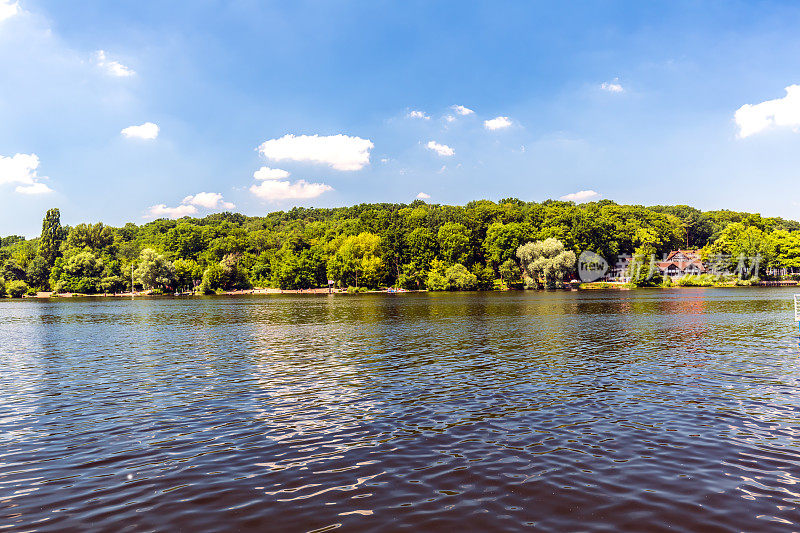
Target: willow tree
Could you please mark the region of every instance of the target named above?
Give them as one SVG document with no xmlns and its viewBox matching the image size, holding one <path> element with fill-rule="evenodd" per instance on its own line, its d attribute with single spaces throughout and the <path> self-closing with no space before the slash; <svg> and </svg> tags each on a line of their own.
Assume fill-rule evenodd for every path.
<svg viewBox="0 0 800 533">
<path fill-rule="evenodd" d="M 172 263 L 166 259 L 163 255 L 157 254 L 153 249 L 145 248 L 140 255 L 140 261 L 138 266 L 134 272 L 134 277 L 146 288 L 162 288 L 172 284 L 175 280 L 175 269 Z"/>
<path fill-rule="evenodd" d="M 517 248 L 517 256 L 520 260 L 526 287 L 539 286 L 541 279 L 547 288 L 553 288 L 563 285 L 563 278 L 575 267 L 576 259 L 574 252 L 566 250 L 562 242 L 554 238 L 549 238 L 542 241 L 530 242 Z"/>
</svg>

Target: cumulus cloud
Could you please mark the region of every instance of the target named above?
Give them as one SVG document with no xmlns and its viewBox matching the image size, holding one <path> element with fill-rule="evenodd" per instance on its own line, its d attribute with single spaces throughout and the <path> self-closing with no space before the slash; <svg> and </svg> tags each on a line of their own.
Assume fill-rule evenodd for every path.
<svg viewBox="0 0 800 533">
<path fill-rule="evenodd" d="M 452 115 L 447 115 L 444 117 L 447 122 L 450 123 L 454 122 L 456 119 L 456 117 Z"/>
<path fill-rule="evenodd" d="M 619 82 L 618 78 L 616 78 L 610 82 L 605 82 L 601 83 L 600 88 L 605 91 L 615 93 L 620 93 L 624 92 L 624 88 Z"/>
<path fill-rule="evenodd" d="M 415 197 L 418 199 L 423 199 L 421 200 L 429 199 L 430 197 L 430 195 L 426 193 L 422 192 L 421 192 Z"/>
<path fill-rule="evenodd" d="M 30 185 L 21 186 L 17 186 L 15 189 L 16 192 L 22 194 L 33 195 L 44 194 L 49 193 L 54 191 L 44 183 L 37 182 Z"/>
<path fill-rule="evenodd" d="M 411 110 L 407 115 L 408 118 L 422 119 L 426 120 L 430 120 L 430 116 L 425 113 L 425 112 L 417 110 Z"/>
<path fill-rule="evenodd" d="M 0 0 L 0 22 L 1 22 L 14 16 L 21 12 L 18 2 L 11 2 L 8 0 Z"/>
<path fill-rule="evenodd" d="M 18 154 L 8 157 L 0 156 L 0 184 L 18 183 L 25 184 L 32 184 L 37 177 L 37 169 L 39 165 L 39 157 L 35 154 Z"/>
<path fill-rule="evenodd" d="M 509 117 L 503 116 L 496 117 L 496 118 L 484 121 L 484 125 L 486 129 L 494 131 L 507 128 L 511 126 L 512 122 Z"/>
<path fill-rule="evenodd" d="M 151 140 L 157 138 L 159 131 L 159 127 L 155 124 L 151 122 L 147 122 L 137 126 L 130 126 L 120 131 L 122 135 L 128 138 L 134 138 L 147 140 Z"/>
<path fill-rule="evenodd" d="M 189 204 L 202 207 L 209 209 L 216 209 L 220 208 L 225 209 L 233 209 L 235 205 L 229 202 L 224 202 L 222 193 L 208 192 L 202 192 L 188 196 L 183 199 L 182 204 Z"/>
<path fill-rule="evenodd" d="M 37 154 L 22 154 L 18 153 L 13 156 L 0 156 L 0 185 L 11 184 L 16 184 L 15 192 L 32 195 L 48 193 L 53 191 L 46 185 L 38 181 L 47 178 L 38 175 L 38 169 L 40 162 Z"/>
<path fill-rule="evenodd" d="M 174 219 L 196 214 L 198 211 L 197 207 L 208 209 L 225 209 L 227 210 L 235 208 L 234 204 L 223 200 L 223 194 L 214 192 L 201 192 L 196 194 L 187 196 L 182 200 L 181 204 L 175 207 L 168 207 L 164 204 L 155 205 L 150 207 L 148 211 L 149 216 L 154 217 L 166 217 Z"/>
<path fill-rule="evenodd" d="M 197 208 L 192 205 L 180 205 L 176 207 L 168 207 L 164 204 L 159 204 L 150 207 L 148 211 L 150 216 L 158 218 L 159 217 L 166 217 L 172 219 L 176 219 L 197 213 Z"/>
<path fill-rule="evenodd" d="M 281 169 L 275 169 L 264 166 L 254 172 L 253 177 L 258 180 L 278 180 L 287 178 L 291 175 L 288 171 Z"/>
<path fill-rule="evenodd" d="M 375 146 L 370 140 L 341 134 L 332 136 L 306 135 L 296 136 L 292 134 L 288 134 L 280 138 L 266 141 L 259 146 L 260 153 L 266 158 L 277 161 L 285 160 L 310 162 L 329 165 L 333 169 L 344 171 L 352 171 L 359 170 L 369 164 L 370 150 Z"/>
<path fill-rule="evenodd" d="M 597 192 L 593 190 L 582 190 L 575 193 L 568 194 L 561 197 L 560 196 L 560 200 L 567 201 L 573 201 L 579 203 L 585 202 L 599 198 L 601 195 Z"/>
<path fill-rule="evenodd" d="M 109 75 L 117 77 L 129 77 L 134 75 L 135 71 L 117 61 L 110 60 L 104 50 L 97 50 L 94 55 L 94 61 L 96 65 L 105 71 Z"/>
<path fill-rule="evenodd" d="M 763 131 L 773 126 L 782 127 L 790 127 L 796 130 L 800 125 L 800 85 L 791 85 L 785 88 L 786 93 L 784 97 L 766 101 L 756 104 L 746 104 L 740 107 L 735 113 L 735 121 L 739 128 L 738 137 L 744 138 Z"/>
<path fill-rule="evenodd" d="M 458 115 L 460 115 L 464 116 L 474 114 L 473 110 L 461 105 L 453 105 L 452 108 Z"/>
<path fill-rule="evenodd" d="M 450 147 L 446 145 L 438 143 L 434 141 L 429 141 L 426 146 L 429 149 L 436 152 L 438 155 L 448 157 L 454 155 L 454 150 Z"/>
<path fill-rule="evenodd" d="M 300 199 L 300 200 L 316 198 L 326 192 L 333 190 L 331 186 L 321 183 L 309 183 L 304 180 L 300 180 L 295 182 L 270 180 L 265 180 L 259 184 L 250 186 L 250 191 L 256 196 L 264 200 L 274 201 Z"/>
</svg>

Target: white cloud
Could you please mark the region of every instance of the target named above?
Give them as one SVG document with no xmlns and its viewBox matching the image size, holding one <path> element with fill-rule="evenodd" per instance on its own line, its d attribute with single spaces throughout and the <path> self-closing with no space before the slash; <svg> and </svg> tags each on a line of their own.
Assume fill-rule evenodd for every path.
<svg viewBox="0 0 800 533">
<path fill-rule="evenodd" d="M 452 108 L 458 115 L 460 115 L 464 116 L 474 114 L 473 110 L 461 105 L 453 105 Z"/>
<path fill-rule="evenodd" d="M 258 180 L 278 180 L 287 178 L 291 175 L 288 171 L 281 169 L 276 169 L 264 166 L 254 172 L 253 177 Z"/>
<path fill-rule="evenodd" d="M 197 208 L 192 205 L 180 205 L 176 207 L 168 207 L 164 204 L 160 204 L 149 207 L 149 215 L 153 217 L 166 217 L 172 219 L 176 219 L 197 213 Z"/>
<path fill-rule="evenodd" d="M 41 194 L 53 191 L 48 186 L 38 181 L 47 177 L 39 176 L 37 170 L 40 163 L 38 156 L 35 154 L 22 154 L 18 153 L 13 156 L 0 156 L 0 185 L 9 184 L 17 184 L 15 191 L 22 194 Z"/>
<path fill-rule="evenodd" d="M 109 60 L 105 51 L 103 50 L 97 50 L 94 55 L 94 62 L 109 75 L 117 77 L 129 77 L 134 75 L 135 71 L 117 61 Z"/>
<path fill-rule="evenodd" d="M 210 209 L 215 209 L 219 208 L 228 209 L 232 209 L 236 206 L 232 203 L 223 201 L 223 196 L 221 193 L 201 192 L 194 195 L 188 196 L 183 199 L 182 204 L 190 204 Z"/>
<path fill-rule="evenodd" d="M 298 199 L 311 199 L 319 196 L 326 192 L 333 190 L 330 185 L 319 183 L 309 183 L 304 180 L 300 180 L 292 183 L 288 181 L 265 180 L 259 184 L 250 186 L 251 193 L 264 200 L 274 201 Z"/>
<path fill-rule="evenodd" d="M 429 141 L 426 146 L 429 149 L 436 152 L 438 155 L 443 156 L 449 157 L 454 155 L 454 150 L 450 147 L 446 145 L 438 143 L 434 141 Z"/>
<path fill-rule="evenodd" d="M 430 120 L 430 116 L 425 113 L 425 112 L 417 110 L 411 110 L 407 115 L 408 118 L 415 118 L 427 120 Z"/>
<path fill-rule="evenodd" d="M 21 12 L 18 2 L 13 2 L 13 3 L 8 0 L 0 0 L 0 22 L 1 22 L 14 16 Z"/>
<path fill-rule="evenodd" d="M 260 153 L 266 158 L 277 161 L 289 160 L 294 161 L 306 161 L 315 163 L 326 164 L 336 170 L 347 171 L 359 170 L 369 164 L 370 150 L 375 146 L 370 140 L 341 134 L 332 136 L 306 135 L 296 136 L 292 134 L 288 134 L 280 138 L 266 141 L 259 146 Z"/>
<path fill-rule="evenodd" d="M 8 157 L 0 156 L 0 184 L 20 183 L 21 184 L 33 184 L 37 177 L 36 169 L 39 167 L 39 157 L 35 154 L 18 154 Z"/>
<path fill-rule="evenodd" d="M 43 183 L 37 182 L 30 185 L 18 186 L 15 189 L 16 192 L 22 194 L 33 195 L 44 194 L 53 192 L 53 190 L 49 187 Z"/>
<path fill-rule="evenodd" d="M 507 128 L 511 126 L 512 122 L 509 117 L 501 116 L 496 117 L 496 118 L 484 121 L 484 125 L 486 129 L 494 131 Z"/>
<path fill-rule="evenodd" d="M 130 126 L 120 131 L 122 135 L 128 138 L 135 138 L 147 140 L 151 140 L 157 138 L 159 131 L 159 127 L 155 124 L 151 122 L 147 122 L 137 126 Z"/>
<path fill-rule="evenodd" d="M 601 83 L 600 88 L 605 91 L 615 93 L 621 93 L 625 90 L 619 82 L 618 78 L 616 78 L 610 82 L 605 82 Z"/>
<path fill-rule="evenodd" d="M 447 122 L 450 123 L 454 122 L 456 119 L 456 117 L 452 115 L 447 115 L 444 117 Z"/>
<path fill-rule="evenodd" d="M 426 193 L 422 192 L 421 192 L 415 197 L 418 199 L 423 199 L 421 200 L 429 199 L 430 197 L 430 195 Z"/>
<path fill-rule="evenodd" d="M 585 202 L 599 198 L 601 195 L 595 191 L 591 190 L 582 190 L 575 193 L 568 194 L 561 197 L 560 196 L 560 200 L 567 201 L 573 201 L 577 203 Z"/>
<path fill-rule="evenodd" d="M 148 213 L 152 217 L 166 217 L 174 219 L 196 214 L 198 211 L 197 207 L 209 209 L 225 209 L 227 210 L 235 208 L 235 204 L 228 202 L 224 202 L 222 193 L 210 192 L 201 192 L 196 194 L 187 196 L 182 200 L 181 204 L 175 207 L 168 207 L 164 204 L 155 205 L 150 207 Z"/>
<path fill-rule="evenodd" d="M 786 93 L 785 97 L 765 101 L 754 105 L 746 104 L 740 107 L 735 113 L 735 121 L 739 128 L 738 137 L 744 138 L 763 131 L 773 126 L 796 128 L 800 127 L 800 85 L 791 85 L 785 88 Z"/>
</svg>

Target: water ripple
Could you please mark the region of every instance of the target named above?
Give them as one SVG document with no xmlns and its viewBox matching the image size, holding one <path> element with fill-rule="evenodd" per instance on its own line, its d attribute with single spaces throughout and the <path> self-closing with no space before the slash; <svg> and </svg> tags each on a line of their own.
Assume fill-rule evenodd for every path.
<svg viewBox="0 0 800 533">
<path fill-rule="evenodd" d="M 433 530 L 661 530 L 782 531 L 800 529 L 800 408 L 795 398 L 800 379 L 796 325 L 791 320 L 789 292 L 779 289 L 688 290 L 661 291 L 308 297 L 303 296 L 0 302 L 0 530 L 220 531 Z"/>
</svg>

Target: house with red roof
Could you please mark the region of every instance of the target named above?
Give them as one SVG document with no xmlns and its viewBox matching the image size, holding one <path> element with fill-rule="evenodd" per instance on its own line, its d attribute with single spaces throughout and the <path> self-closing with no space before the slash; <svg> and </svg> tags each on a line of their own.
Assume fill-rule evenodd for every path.
<svg viewBox="0 0 800 533">
<path fill-rule="evenodd" d="M 687 275 L 700 275 L 708 272 L 701 259 L 699 251 L 695 250 L 676 250 L 670 252 L 664 260 L 657 263 L 657 267 L 663 276 L 667 276 L 673 279 L 677 279 Z"/>
</svg>

